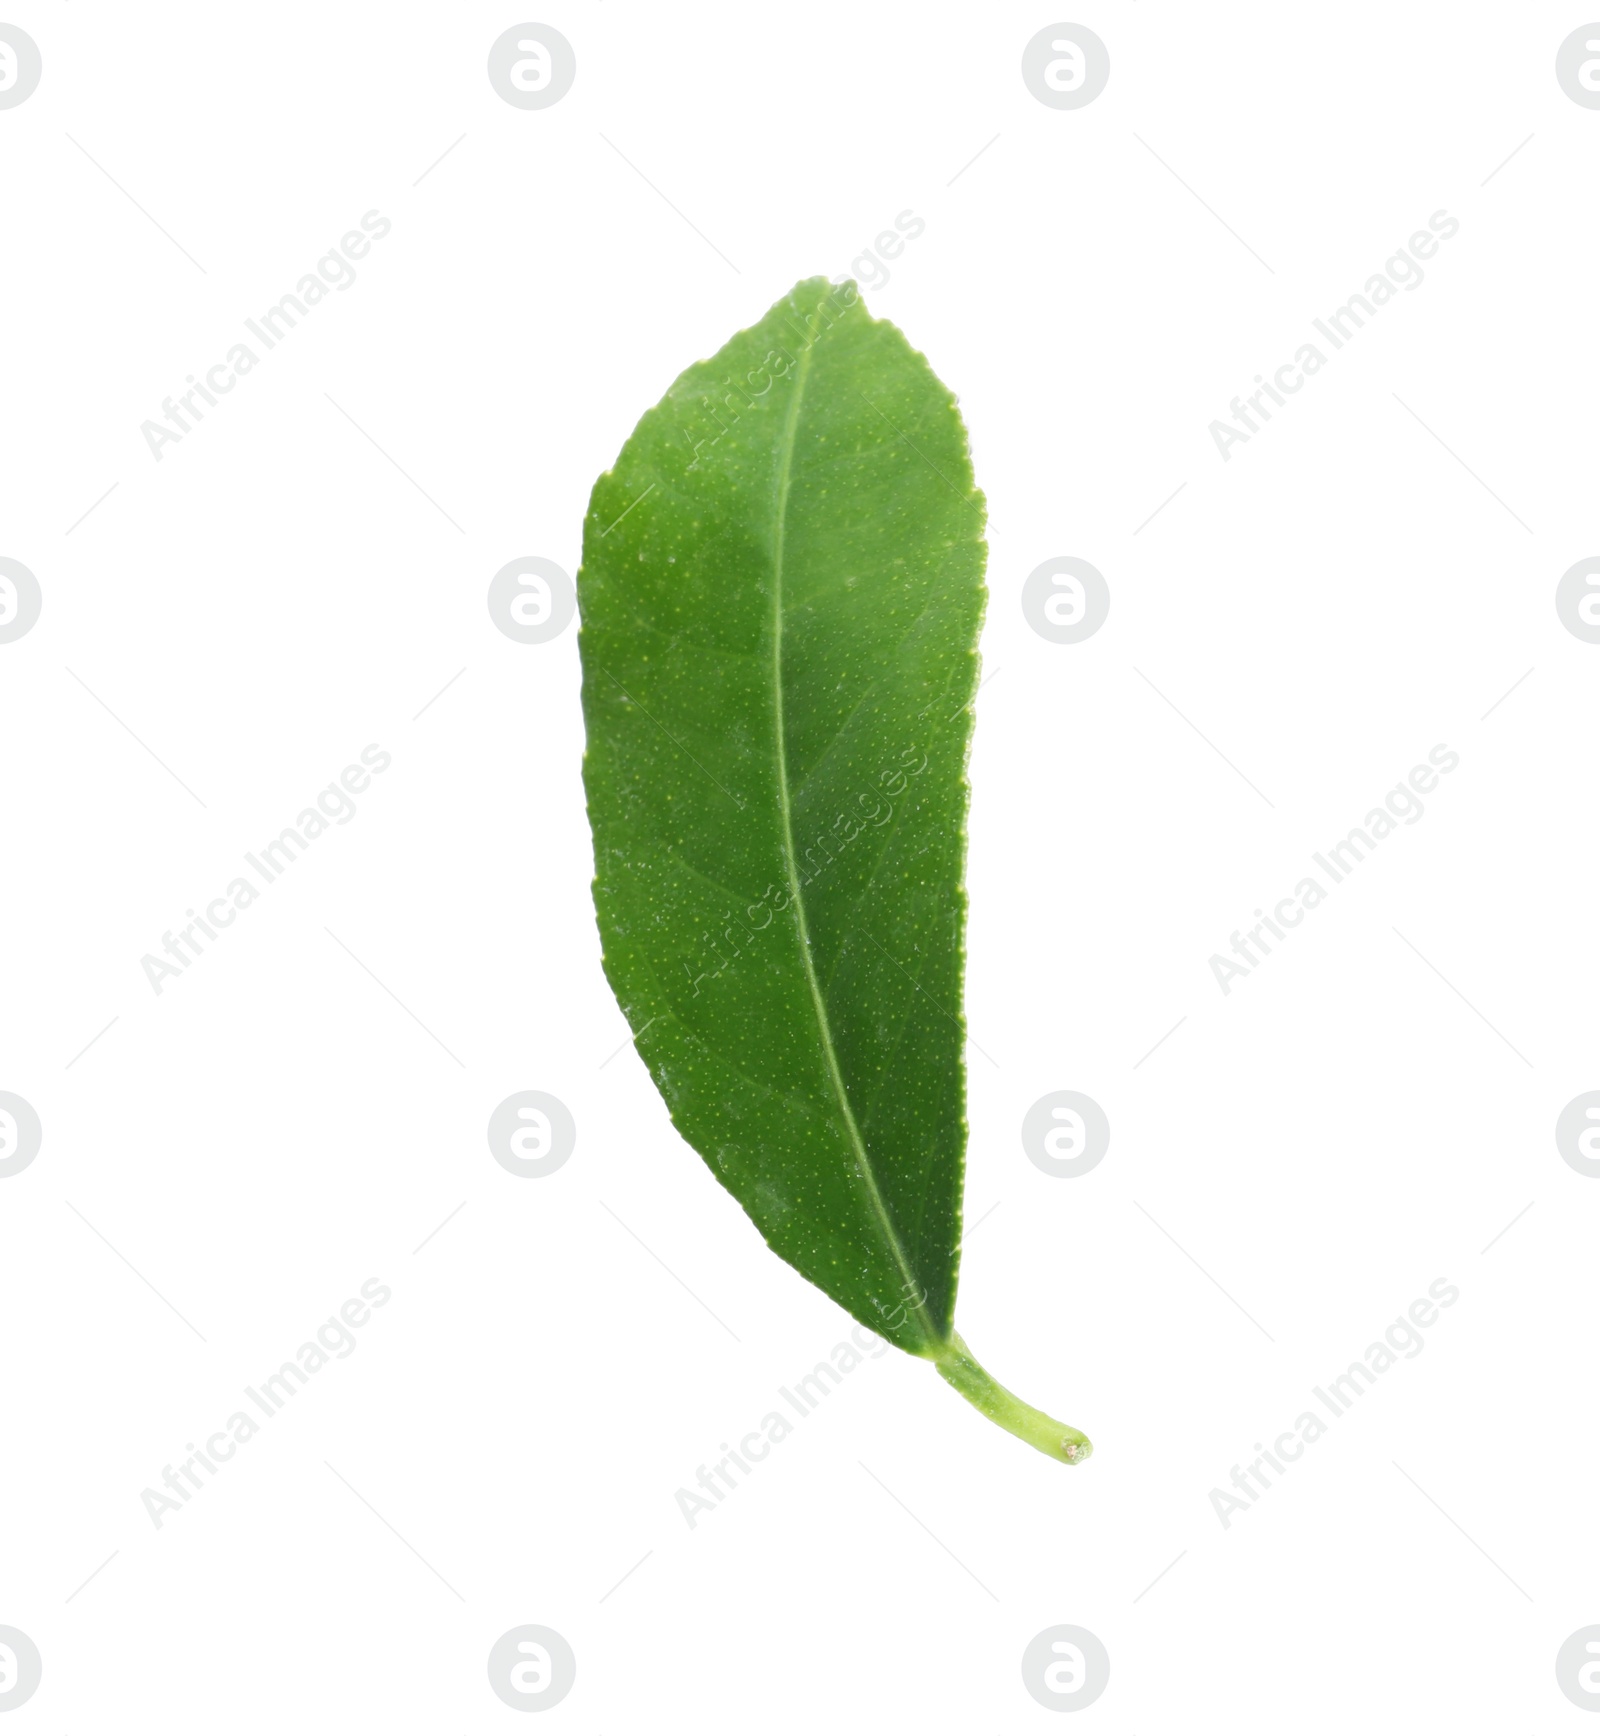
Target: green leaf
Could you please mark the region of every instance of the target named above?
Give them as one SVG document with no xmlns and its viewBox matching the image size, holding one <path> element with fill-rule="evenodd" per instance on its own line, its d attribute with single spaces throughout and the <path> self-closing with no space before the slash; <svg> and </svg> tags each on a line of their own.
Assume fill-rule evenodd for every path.
<svg viewBox="0 0 1600 1736">
<path fill-rule="evenodd" d="M 963 1008 L 966 768 L 984 601 L 984 511 L 956 402 L 895 326 L 870 318 L 853 284 L 806 280 L 710 360 L 691 366 L 643 419 L 591 496 L 579 582 L 588 811 L 595 839 L 595 895 L 606 973 L 675 1125 L 751 1217 L 773 1250 L 865 1324 L 910 1353 L 926 1357 L 984 1412 L 1067 1463 L 1087 1455 L 1086 1438 L 1017 1402 L 979 1368 L 954 1330 L 966 1131 Z"/>
</svg>

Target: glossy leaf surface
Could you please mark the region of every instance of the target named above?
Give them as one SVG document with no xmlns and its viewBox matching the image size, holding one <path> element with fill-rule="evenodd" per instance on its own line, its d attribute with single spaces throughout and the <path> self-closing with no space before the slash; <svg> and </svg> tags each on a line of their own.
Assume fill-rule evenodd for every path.
<svg viewBox="0 0 1600 1736">
<path fill-rule="evenodd" d="M 962 1019 L 966 765 L 984 589 L 984 515 L 954 399 L 895 326 L 871 319 L 853 286 L 807 280 L 711 359 L 689 368 L 641 422 L 591 496 L 579 583 L 588 806 L 596 847 L 595 897 L 607 974 L 675 1124 L 782 1257 L 861 1320 L 907 1350 L 931 1353 L 949 1345 L 957 1279 L 966 1125 Z"/>
</svg>

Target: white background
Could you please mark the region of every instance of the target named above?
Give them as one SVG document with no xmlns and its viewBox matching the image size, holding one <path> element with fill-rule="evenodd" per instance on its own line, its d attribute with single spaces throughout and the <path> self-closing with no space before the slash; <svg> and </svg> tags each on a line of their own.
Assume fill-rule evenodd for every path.
<svg viewBox="0 0 1600 1736">
<path fill-rule="evenodd" d="M 1041 106 L 1020 79 L 1023 44 L 1063 14 L 1010 4 L 777 8 L 596 1 L 535 13 L 573 43 L 577 83 L 548 111 L 514 110 L 488 84 L 488 44 L 530 13 L 480 5 L 124 6 L 65 0 L 7 11 L 43 51 L 40 89 L 0 119 L 6 344 L 0 549 L 39 576 L 43 617 L 0 655 L 5 907 L 0 1082 L 40 1111 L 42 1155 L 0 1188 L 4 1507 L 0 1615 L 42 1650 L 45 1684 L 6 1730 L 516 1730 L 484 1676 L 489 1646 L 520 1622 L 555 1627 L 577 1652 L 578 1685 L 542 1728 L 1055 1729 L 1021 1685 L 1022 1648 L 1048 1624 L 1087 1626 L 1110 1650 L 1111 1687 L 1074 1729 L 1586 1728 L 1554 1684 L 1557 1645 L 1595 1619 L 1594 1368 L 1599 1188 L 1559 1160 L 1554 1117 L 1597 1080 L 1593 902 L 1598 648 L 1561 627 L 1553 587 L 1596 544 L 1595 186 L 1600 120 L 1557 86 L 1555 49 L 1588 15 L 1557 4 L 1082 5 L 1112 55 L 1109 88 L 1079 112 Z M 590 902 L 575 634 L 524 647 L 489 620 L 488 578 L 523 553 L 575 570 L 588 491 L 647 405 L 805 274 L 840 274 L 905 209 L 927 223 L 868 305 L 899 324 L 959 394 L 993 521 L 970 842 L 971 1115 L 961 1329 L 998 1377 L 1094 1437 L 1094 1460 L 1067 1471 L 997 1431 L 910 1358 L 871 1359 L 693 1531 L 673 1498 L 848 1332 L 842 1312 L 777 1260 L 668 1124 L 601 974 Z M 394 1291 L 358 1340 L 159 1532 L 139 1499 L 373 1275 Z M 1261 967 L 1224 997 L 1206 963 L 1442 741 L 1461 766 Z M 1206 428 L 1443 208 L 1461 232 L 1257 437 L 1221 461 Z M 190 435 L 155 462 L 138 430 L 375 207 L 393 234 Z M 338 825 L 158 997 L 139 965 L 373 741 L 394 761 Z M 1208 1498 L 1441 1276 L 1461 1300 L 1266 1496 L 1224 1530 Z M 548 1180 L 515 1180 L 489 1158 L 489 1111 L 525 1087 L 557 1094 L 577 1117 L 577 1154 Z M 1087 1091 L 1111 1116 L 1111 1155 L 1079 1181 L 1042 1175 L 1018 1142 L 1024 1111 L 1058 1088 Z M 1083 645 L 1049 645 L 1021 617 L 1022 579 L 1061 553 L 1093 561 L 1112 587 L 1109 623 Z"/>
</svg>

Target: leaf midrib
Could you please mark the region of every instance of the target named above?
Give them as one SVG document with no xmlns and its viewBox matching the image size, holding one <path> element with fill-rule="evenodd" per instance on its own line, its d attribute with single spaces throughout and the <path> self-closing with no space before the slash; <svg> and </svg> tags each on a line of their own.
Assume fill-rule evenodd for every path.
<svg viewBox="0 0 1600 1736">
<path fill-rule="evenodd" d="M 782 846 L 802 965 L 813 1004 L 823 1054 L 840 1113 L 855 1156 L 855 1169 L 864 1197 L 903 1276 L 908 1296 L 916 1295 L 914 1310 L 930 1349 L 942 1342 L 926 1306 L 925 1292 L 911 1266 L 878 1184 L 843 1081 L 826 1004 L 815 968 L 794 840 L 791 790 L 787 765 L 782 654 L 783 642 L 783 581 L 788 504 L 799 417 L 813 351 L 822 336 L 820 330 L 800 353 L 778 451 L 773 530 L 773 582 L 772 673 L 777 782 L 782 830 Z"/>
</svg>

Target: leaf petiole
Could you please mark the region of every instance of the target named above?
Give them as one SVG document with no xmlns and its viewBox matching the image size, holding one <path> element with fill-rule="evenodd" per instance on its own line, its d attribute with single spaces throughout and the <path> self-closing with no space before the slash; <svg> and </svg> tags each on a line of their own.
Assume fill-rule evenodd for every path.
<svg viewBox="0 0 1600 1736">
<path fill-rule="evenodd" d="M 1047 1456 L 1070 1465 L 1082 1463 L 1094 1450 L 1087 1436 L 1023 1402 L 999 1383 L 976 1361 L 962 1338 L 953 1332 L 947 1345 L 930 1356 L 942 1377 L 985 1416 Z"/>
</svg>

